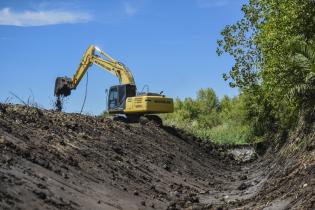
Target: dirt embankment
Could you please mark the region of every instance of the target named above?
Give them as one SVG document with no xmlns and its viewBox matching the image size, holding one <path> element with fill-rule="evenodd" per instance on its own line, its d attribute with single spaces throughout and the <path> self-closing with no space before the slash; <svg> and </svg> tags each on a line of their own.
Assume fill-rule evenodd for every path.
<svg viewBox="0 0 315 210">
<path fill-rule="evenodd" d="M 297 209 L 315 209 L 315 152 L 313 146 L 307 146 L 303 154 L 295 152 L 294 147 L 287 145 L 277 155 L 267 151 L 266 155 L 244 162 L 234 156 L 239 153 L 248 153 L 248 149 L 216 146 L 169 127 L 159 127 L 153 124 L 144 125 L 123 123 L 95 117 L 75 114 L 68 114 L 16 105 L 0 104 L 0 209 L 124 209 L 128 210 L 137 209 L 282 209 L 290 208 Z M 303 135 L 297 134 L 294 139 L 307 139 L 314 142 L 314 127 L 310 127 L 308 132 L 302 131 Z"/>
</svg>

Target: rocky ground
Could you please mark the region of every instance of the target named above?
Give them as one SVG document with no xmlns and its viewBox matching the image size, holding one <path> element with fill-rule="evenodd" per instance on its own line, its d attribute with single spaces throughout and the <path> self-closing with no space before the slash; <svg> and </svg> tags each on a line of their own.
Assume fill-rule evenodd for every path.
<svg viewBox="0 0 315 210">
<path fill-rule="evenodd" d="M 170 127 L 160 127 L 154 124 L 129 124 L 96 117 L 76 114 L 69 114 L 17 105 L 0 104 L 0 209 L 123 209 L 127 210 L 138 209 L 315 209 L 315 127 L 311 124 L 302 126 L 282 144 L 243 146 L 217 146 Z M 257 153 L 253 152 L 253 147 L 257 147 Z"/>
</svg>

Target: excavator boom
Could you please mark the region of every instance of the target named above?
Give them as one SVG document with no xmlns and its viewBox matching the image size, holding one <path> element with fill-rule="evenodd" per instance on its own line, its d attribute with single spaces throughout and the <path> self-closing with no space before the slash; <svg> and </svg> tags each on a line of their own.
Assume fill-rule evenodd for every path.
<svg viewBox="0 0 315 210">
<path fill-rule="evenodd" d="M 87 71 L 92 64 L 95 64 L 117 77 L 119 80 L 120 84 L 125 84 L 136 85 L 132 74 L 128 68 L 123 64 L 121 62 L 117 61 L 101 50 L 97 46 L 91 45 L 86 51 L 82 58 L 78 68 L 77 68 L 76 72 L 73 76 L 72 79 L 67 77 L 57 77 L 55 84 L 55 89 L 54 93 L 56 97 L 63 96 L 68 96 L 71 94 L 71 90 L 76 89 L 76 88 Z M 100 56 L 95 54 L 95 51 L 99 52 Z"/>
</svg>

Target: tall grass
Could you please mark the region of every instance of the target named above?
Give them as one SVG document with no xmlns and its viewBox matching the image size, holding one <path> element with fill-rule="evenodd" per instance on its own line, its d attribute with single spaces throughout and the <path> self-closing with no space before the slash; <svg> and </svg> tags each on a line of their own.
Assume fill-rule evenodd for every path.
<svg viewBox="0 0 315 210">
<path fill-rule="evenodd" d="M 224 123 L 211 128 L 202 128 L 198 127 L 196 121 L 188 122 L 180 121 L 182 122 L 177 122 L 170 120 L 164 120 L 164 124 L 177 127 L 186 131 L 196 136 L 206 140 L 209 140 L 217 144 L 244 144 L 253 143 L 259 141 L 256 136 L 254 136 L 250 126 L 246 125 L 237 124 L 232 122 L 228 123 Z"/>
</svg>

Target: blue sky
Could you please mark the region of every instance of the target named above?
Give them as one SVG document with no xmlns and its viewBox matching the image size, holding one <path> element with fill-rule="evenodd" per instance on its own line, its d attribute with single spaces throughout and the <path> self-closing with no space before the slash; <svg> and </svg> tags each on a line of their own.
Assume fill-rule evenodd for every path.
<svg viewBox="0 0 315 210">
<path fill-rule="evenodd" d="M 11 95 L 10 91 L 27 101 L 28 97 L 34 97 L 35 101 L 43 107 L 48 109 L 52 108 L 54 81 L 57 76 L 72 76 L 75 71 L 86 48 L 91 44 L 95 44 L 114 58 L 121 61 L 131 69 L 139 89 L 148 84 L 151 92 L 159 92 L 163 90 L 165 94 L 175 98 L 195 97 L 197 91 L 201 88 L 212 87 L 220 98 L 224 95 L 234 96 L 238 93 L 237 89 L 231 89 L 222 78 L 222 74 L 228 71 L 233 64 L 233 60 L 229 56 L 218 57 L 215 52 L 216 48 L 216 41 L 225 25 L 231 24 L 242 17 L 240 9 L 245 0 L 94 0 L 87 1 L 81 0 L 0 0 L 0 57 L 1 61 L 0 76 L 0 101 L 18 102 L 16 98 Z M 95 66 L 89 69 L 89 81 L 87 98 L 84 113 L 99 114 L 105 109 L 105 90 L 112 85 L 119 84 L 117 78 Z M 85 90 L 85 77 L 77 88 L 65 103 L 66 112 L 78 112 L 81 107 Z"/>
</svg>

